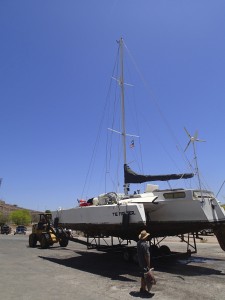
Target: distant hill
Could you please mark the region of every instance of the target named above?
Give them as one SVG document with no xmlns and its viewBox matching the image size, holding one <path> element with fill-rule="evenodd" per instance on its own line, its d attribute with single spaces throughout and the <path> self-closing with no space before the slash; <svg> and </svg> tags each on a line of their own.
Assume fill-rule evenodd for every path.
<svg viewBox="0 0 225 300">
<path fill-rule="evenodd" d="M 2 213 L 4 215 L 8 216 L 12 211 L 19 210 L 24 210 L 24 209 L 29 211 L 31 214 L 33 220 L 38 214 L 42 213 L 42 211 L 33 210 L 17 206 L 16 204 L 13 205 L 5 203 L 5 201 L 1 200 L 0 201 L 0 213 Z"/>
</svg>

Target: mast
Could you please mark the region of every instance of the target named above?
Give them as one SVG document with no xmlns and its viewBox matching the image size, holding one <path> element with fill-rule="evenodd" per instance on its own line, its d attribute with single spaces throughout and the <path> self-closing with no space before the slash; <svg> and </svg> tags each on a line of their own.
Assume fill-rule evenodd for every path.
<svg viewBox="0 0 225 300">
<path fill-rule="evenodd" d="M 196 170 L 199 186 L 199 188 L 201 192 L 201 199 L 202 197 L 202 190 L 200 177 L 199 172 L 197 157 L 196 152 L 195 145 L 194 141 L 193 143 L 194 158 L 195 162 Z"/>
<path fill-rule="evenodd" d="M 122 129 L 122 135 L 123 151 L 123 155 L 124 165 L 126 165 L 126 137 L 125 118 L 125 110 L 124 91 L 124 75 L 123 56 L 123 41 L 122 36 L 119 41 L 120 57 L 120 78 L 121 96 L 121 111 Z M 125 183 L 125 179 L 124 178 L 124 183 L 123 188 L 124 186 L 124 191 L 125 195 L 127 195 L 129 190 L 129 184 Z"/>
</svg>

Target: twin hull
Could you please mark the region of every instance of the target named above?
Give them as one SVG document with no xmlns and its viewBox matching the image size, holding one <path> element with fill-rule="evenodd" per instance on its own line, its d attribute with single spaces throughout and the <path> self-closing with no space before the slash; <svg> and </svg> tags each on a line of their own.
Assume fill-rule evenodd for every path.
<svg viewBox="0 0 225 300">
<path fill-rule="evenodd" d="M 146 196 L 142 199 L 139 198 L 130 200 L 131 204 L 125 201 L 118 204 L 79 207 L 63 210 L 53 212 L 53 219 L 58 217 L 60 222 L 67 228 L 75 230 L 80 230 L 91 236 L 114 236 L 126 239 L 137 240 L 139 234 L 142 229 L 146 229 L 151 233 L 151 237 L 157 237 L 170 236 L 199 231 L 206 228 L 211 228 L 216 229 L 225 223 L 225 214 L 223 210 L 215 199 L 206 199 L 203 201 L 198 200 L 178 199 L 152 201 L 152 196 L 150 201 Z"/>
</svg>

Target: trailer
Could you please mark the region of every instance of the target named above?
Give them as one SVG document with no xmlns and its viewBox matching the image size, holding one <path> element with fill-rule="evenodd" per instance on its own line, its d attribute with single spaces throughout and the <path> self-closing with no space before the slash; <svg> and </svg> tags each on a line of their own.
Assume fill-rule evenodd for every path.
<svg viewBox="0 0 225 300">
<path fill-rule="evenodd" d="M 134 263 L 138 263 L 136 242 L 129 240 L 125 240 L 111 236 L 97 236 L 75 237 L 72 236 L 68 238 L 70 241 L 82 244 L 87 246 L 87 250 L 94 249 L 98 251 L 107 252 L 115 252 L 120 253 L 125 261 L 133 261 Z M 152 238 L 149 242 L 151 257 L 154 260 L 174 258 L 189 257 L 193 254 L 197 252 L 196 240 L 195 233 L 190 233 L 186 235 L 181 235 L 177 236 L 180 240 L 186 244 L 186 252 L 177 252 L 171 251 L 169 247 L 165 244 L 162 243 L 167 237 L 157 238 Z"/>
</svg>

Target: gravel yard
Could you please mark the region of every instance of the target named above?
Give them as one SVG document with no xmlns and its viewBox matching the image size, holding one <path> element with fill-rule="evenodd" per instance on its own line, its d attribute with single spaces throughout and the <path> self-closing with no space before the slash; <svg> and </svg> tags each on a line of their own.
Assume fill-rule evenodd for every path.
<svg viewBox="0 0 225 300">
<path fill-rule="evenodd" d="M 28 248 L 28 235 L 10 235 L 0 235 L 0 267 L 1 278 L 0 285 L 1 299 L 34 300 L 44 298 L 50 300 L 65 299 L 95 300 L 104 299 L 131 299 L 140 298 L 139 290 L 140 282 L 137 265 L 133 263 L 124 261 L 121 253 L 107 253 L 94 250 L 87 250 L 85 246 L 77 243 L 70 242 L 67 248 L 61 248 L 56 244 L 48 249 Z M 198 253 L 188 258 L 165 260 L 153 260 L 157 282 L 151 291 L 155 300 L 193 299 L 224 299 L 225 289 L 225 253 L 220 248 L 215 238 L 211 236 L 202 241 L 197 239 Z M 174 251 L 185 251 L 186 245 L 178 239 L 168 237 L 164 243 Z"/>
</svg>

